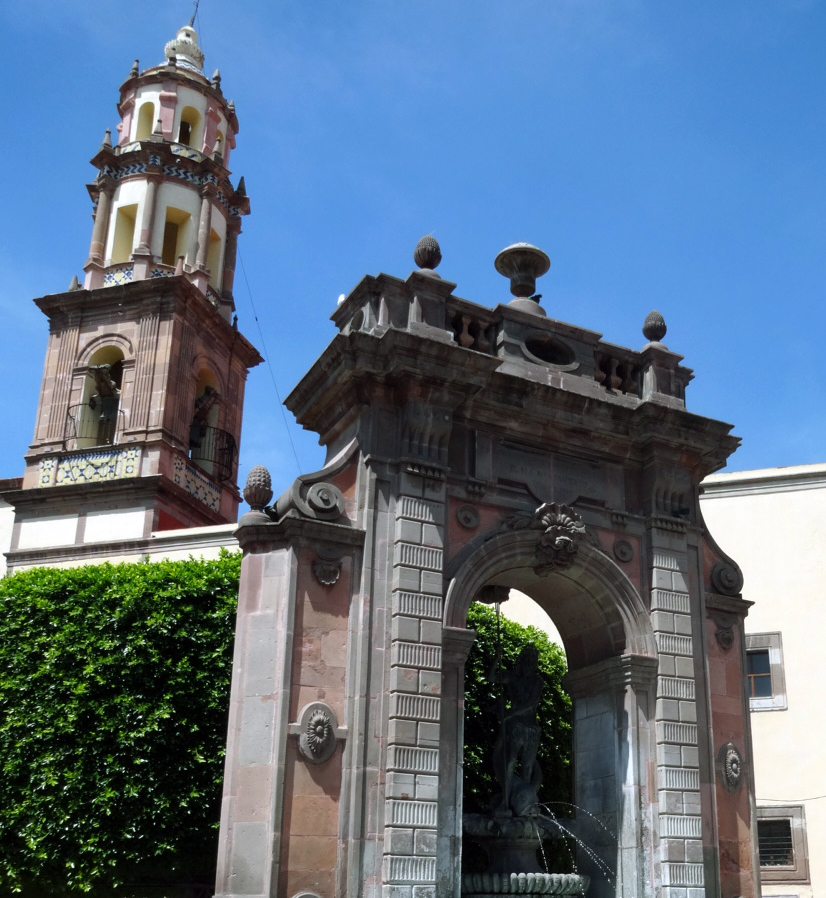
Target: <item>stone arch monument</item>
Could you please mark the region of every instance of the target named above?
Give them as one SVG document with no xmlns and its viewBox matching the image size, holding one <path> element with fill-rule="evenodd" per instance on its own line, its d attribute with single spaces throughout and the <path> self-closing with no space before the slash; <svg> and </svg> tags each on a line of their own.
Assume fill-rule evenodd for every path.
<svg viewBox="0 0 826 898">
<path fill-rule="evenodd" d="M 461 893 L 464 662 L 475 636 L 465 624 L 470 602 L 501 600 L 512 587 L 527 593 L 550 614 L 562 635 L 569 665 L 568 688 L 574 700 L 575 831 L 586 814 L 609 822 L 618 839 L 593 844 L 598 863 L 582 856 L 578 866 L 591 877 L 590 895 L 739 898 L 760 895 L 754 849 L 754 796 L 744 664 L 742 577 L 706 531 L 699 509 L 699 483 L 737 448 L 729 426 L 687 412 L 684 393 L 692 374 L 665 345 L 662 316 L 649 314 L 640 352 L 605 343 L 596 333 L 548 319 L 535 296 L 535 278 L 550 265 L 543 252 L 521 243 L 500 252 L 495 266 L 510 278 L 514 300 L 490 309 L 462 299 L 434 270 L 442 257 L 434 240 L 426 237 L 415 250 L 418 268 L 404 281 L 385 275 L 364 278 L 332 315 L 339 332 L 286 401 L 302 425 L 318 433 L 329 455 L 322 471 L 300 477 L 275 503 L 267 470 L 254 468 L 244 493 L 252 509 L 240 522 L 238 537 L 245 554 L 240 591 L 216 895 L 292 898 L 457 898 Z M 617 873 L 610 881 L 599 873 L 602 861 Z"/>
</svg>

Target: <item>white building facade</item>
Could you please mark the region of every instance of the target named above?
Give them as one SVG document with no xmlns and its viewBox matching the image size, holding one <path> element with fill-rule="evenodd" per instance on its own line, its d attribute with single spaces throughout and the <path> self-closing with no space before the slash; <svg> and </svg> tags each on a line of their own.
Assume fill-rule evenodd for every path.
<svg viewBox="0 0 826 898">
<path fill-rule="evenodd" d="M 826 624 L 826 464 L 715 474 L 705 481 L 701 505 L 704 518 L 723 550 L 737 559 L 745 578 L 743 597 L 753 603 L 746 620 L 749 680 L 763 896 L 821 896 L 826 888 L 826 797 L 824 701 L 820 689 L 820 655 Z"/>
</svg>

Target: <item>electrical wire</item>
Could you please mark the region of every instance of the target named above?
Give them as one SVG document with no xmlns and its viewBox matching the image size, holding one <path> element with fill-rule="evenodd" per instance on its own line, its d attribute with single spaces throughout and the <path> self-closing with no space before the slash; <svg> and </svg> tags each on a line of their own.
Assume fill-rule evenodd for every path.
<svg viewBox="0 0 826 898">
<path fill-rule="evenodd" d="M 773 802 L 781 804 L 799 804 L 805 802 L 819 800 L 826 798 L 826 795 L 822 795 L 813 797 L 798 799 L 784 799 L 774 798 L 770 799 L 762 798 L 756 798 L 755 801 L 760 802 Z"/>
<path fill-rule="evenodd" d="M 239 249 L 237 256 L 242 271 L 259 336 L 264 358 L 271 377 L 274 390 L 277 398 L 288 439 L 295 459 L 299 476 L 301 472 L 301 465 L 291 434 L 285 411 L 278 388 L 258 316 L 242 257 Z"/>
</svg>

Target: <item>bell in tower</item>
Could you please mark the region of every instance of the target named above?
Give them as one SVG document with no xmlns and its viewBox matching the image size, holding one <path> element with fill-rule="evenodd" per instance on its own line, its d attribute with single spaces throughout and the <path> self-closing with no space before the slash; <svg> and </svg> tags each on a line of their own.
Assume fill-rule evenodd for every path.
<svg viewBox="0 0 826 898">
<path fill-rule="evenodd" d="M 218 70 L 209 78 L 202 72 L 204 57 L 194 28 L 186 25 L 165 45 L 165 62 L 141 72 L 137 60 L 120 90 L 118 137 L 114 142 L 109 130 L 92 162 L 99 173 L 88 189 L 94 205 L 94 224 L 82 288 L 75 278 L 68 291 L 34 300 L 50 321 L 50 333 L 33 442 L 27 454 L 22 488 L 7 497 L 16 509 L 10 568 L 88 556 L 91 543 L 104 554 L 112 543 L 147 539 L 159 531 L 235 522 L 240 498 L 236 482 L 245 381 L 249 370 L 262 360 L 255 348 L 238 332 L 234 318 L 233 281 L 240 220 L 251 208 L 242 181 L 232 186 L 228 164 L 239 128 L 234 103 L 224 97 Z"/>
</svg>

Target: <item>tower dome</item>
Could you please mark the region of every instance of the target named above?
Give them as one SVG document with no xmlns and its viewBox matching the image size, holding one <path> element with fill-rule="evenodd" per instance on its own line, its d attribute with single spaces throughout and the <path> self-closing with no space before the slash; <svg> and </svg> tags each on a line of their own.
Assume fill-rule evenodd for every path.
<svg viewBox="0 0 826 898">
<path fill-rule="evenodd" d="M 167 62 L 175 57 L 177 65 L 192 69 L 198 72 L 202 71 L 204 59 L 204 54 L 198 44 L 198 36 L 191 24 L 178 29 L 176 38 L 166 43 L 164 51 Z"/>
</svg>

